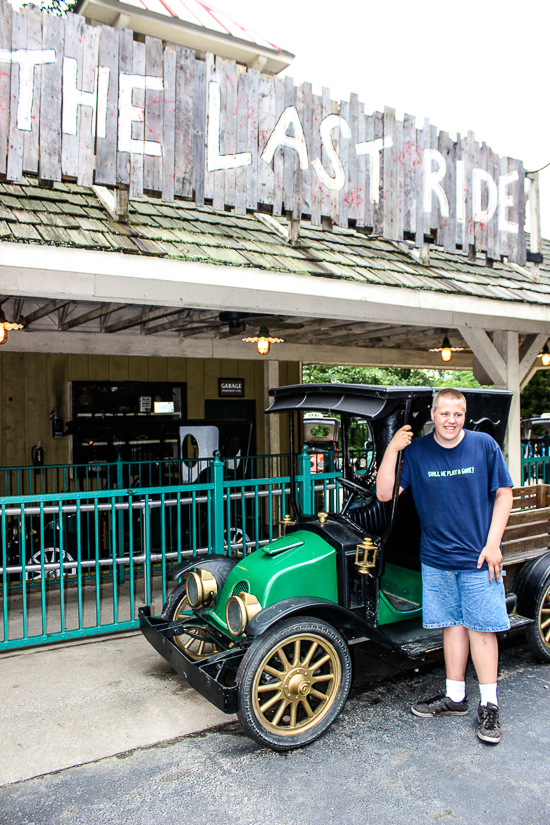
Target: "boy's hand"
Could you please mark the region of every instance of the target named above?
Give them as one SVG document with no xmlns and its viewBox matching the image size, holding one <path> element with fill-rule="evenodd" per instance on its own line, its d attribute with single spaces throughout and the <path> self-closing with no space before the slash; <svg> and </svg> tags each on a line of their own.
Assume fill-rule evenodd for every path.
<svg viewBox="0 0 550 825">
<path fill-rule="evenodd" d="M 409 425 L 405 425 L 397 431 L 392 438 L 388 446 L 388 450 L 397 453 L 409 446 L 412 439 L 412 427 Z"/>
<path fill-rule="evenodd" d="M 491 545 L 487 544 L 483 549 L 478 558 L 477 567 L 479 570 L 482 566 L 485 560 L 487 562 L 491 583 L 495 575 L 497 582 L 500 582 L 502 567 L 502 553 L 499 545 Z"/>
</svg>

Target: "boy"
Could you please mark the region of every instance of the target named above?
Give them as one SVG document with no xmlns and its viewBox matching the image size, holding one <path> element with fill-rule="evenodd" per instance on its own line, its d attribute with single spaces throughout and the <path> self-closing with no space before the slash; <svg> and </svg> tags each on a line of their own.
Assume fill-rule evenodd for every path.
<svg viewBox="0 0 550 825">
<path fill-rule="evenodd" d="M 499 447 L 488 434 L 464 430 L 466 399 L 458 390 L 445 388 L 435 394 L 431 412 L 434 432 L 412 442 L 412 428 L 407 424 L 395 433 L 386 450 L 378 472 L 376 490 L 379 501 L 389 501 L 392 496 L 399 451 L 405 450 L 399 494 L 410 487 L 421 524 L 420 558 L 422 565 L 424 627 L 442 627 L 446 674 L 446 695 L 413 704 L 412 711 L 416 716 L 465 715 L 469 710 L 465 690 L 465 673 L 469 652 L 472 657 L 480 687 L 477 734 L 482 741 L 497 745 L 501 738 L 497 692 L 498 654 L 497 632 L 510 629 L 505 603 L 500 542 L 512 507 L 512 481 Z"/>
</svg>

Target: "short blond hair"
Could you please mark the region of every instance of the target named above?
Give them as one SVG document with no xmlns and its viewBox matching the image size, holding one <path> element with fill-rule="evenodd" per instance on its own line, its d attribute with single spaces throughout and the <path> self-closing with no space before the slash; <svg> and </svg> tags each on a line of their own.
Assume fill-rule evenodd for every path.
<svg viewBox="0 0 550 825">
<path fill-rule="evenodd" d="M 464 410 L 466 410 L 466 399 L 464 395 L 461 391 L 454 388 L 443 388 L 434 394 L 432 405 L 432 410 L 436 410 L 443 397 L 462 402 L 464 406 Z"/>
</svg>

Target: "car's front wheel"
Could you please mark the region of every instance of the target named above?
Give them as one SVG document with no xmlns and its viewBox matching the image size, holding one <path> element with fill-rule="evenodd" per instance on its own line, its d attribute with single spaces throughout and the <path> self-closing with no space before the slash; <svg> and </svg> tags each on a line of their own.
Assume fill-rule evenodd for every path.
<svg viewBox="0 0 550 825">
<path fill-rule="evenodd" d="M 550 663 L 550 577 L 540 585 L 538 591 L 536 599 L 534 623 L 526 628 L 526 633 L 527 639 L 532 650 L 537 657 L 543 661 Z"/>
<path fill-rule="evenodd" d="M 328 623 L 309 617 L 285 619 L 252 643 L 240 665 L 237 678 L 239 686 L 239 705 L 238 718 L 246 733 L 260 744 L 281 751 L 288 750 L 309 744 L 321 735 L 332 723 L 344 707 L 351 685 L 352 667 L 349 649 L 341 634 Z"/>
</svg>

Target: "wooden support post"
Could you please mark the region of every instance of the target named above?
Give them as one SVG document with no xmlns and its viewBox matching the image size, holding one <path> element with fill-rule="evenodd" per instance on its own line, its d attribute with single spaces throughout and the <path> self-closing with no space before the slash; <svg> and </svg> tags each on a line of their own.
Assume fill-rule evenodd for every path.
<svg viewBox="0 0 550 825">
<path fill-rule="evenodd" d="M 530 231 L 530 251 L 534 253 L 540 252 L 541 248 L 541 232 L 540 209 L 539 184 L 539 172 L 532 172 L 527 175 L 530 182 L 529 191 Z M 535 262 L 531 262 L 532 277 L 533 281 L 538 282 L 540 278 L 540 264 Z"/>
<path fill-rule="evenodd" d="M 280 454 L 280 415 L 264 415 L 265 450 L 265 454 Z M 271 401 L 268 390 L 279 385 L 279 361 L 268 360 L 264 362 L 264 409 L 267 409 Z"/>
<path fill-rule="evenodd" d="M 494 333 L 494 343 L 506 363 L 507 368 L 506 381 L 501 384 L 495 384 L 495 389 L 507 389 L 513 393 L 508 422 L 505 445 L 505 454 L 509 469 L 515 486 L 521 485 L 521 451 L 520 376 L 519 345 L 519 336 L 517 332 L 507 331 L 499 331 Z"/>
</svg>

